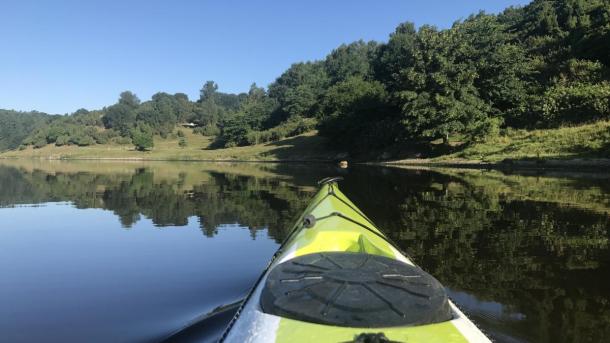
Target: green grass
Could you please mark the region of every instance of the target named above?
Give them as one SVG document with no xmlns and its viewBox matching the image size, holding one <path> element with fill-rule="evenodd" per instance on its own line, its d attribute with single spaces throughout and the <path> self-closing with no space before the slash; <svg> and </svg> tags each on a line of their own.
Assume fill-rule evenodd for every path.
<svg viewBox="0 0 610 343">
<path fill-rule="evenodd" d="M 87 147 L 48 145 L 39 149 L 28 148 L 20 151 L 15 150 L 1 153 L 0 158 L 28 158 L 51 159 L 115 159 L 138 160 L 178 160 L 187 161 L 192 160 L 239 161 L 272 161 L 295 160 L 331 160 L 336 153 L 327 148 L 325 139 L 317 135 L 316 130 L 301 135 L 274 142 L 250 146 L 221 149 L 210 149 L 213 138 L 195 134 L 191 130 L 183 129 L 187 142 L 187 147 L 180 147 L 178 137 L 164 139 L 155 136 L 154 147 L 151 151 L 141 152 L 135 150 L 134 146 L 113 144 L 87 146 Z"/>
<path fill-rule="evenodd" d="M 610 158 L 610 121 L 601 121 L 592 124 L 554 129 L 540 130 L 507 130 L 505 134 L 490 138 L 484 142 L 472 144 L 457 152 L 439 157 L 434 160 L 462 159 L 489 162 L 495 162 L 507 159 L 523 160 L 532 159 L 564 159 L 587 158 Z"/>
<path fill-rule="evenodd" d="M 186 147 L 179 147 L 179 137 L 163 139 L 155 136 L 155 147 L 150 151 L 144 152 L 136 151 L 132 145 L 123 145 L 113 144 L 84 147 L 68 146 L 57 147 L 52 144 L 37 150 L 30 147 L 21 151 L 10 151 L 0 154 L 0 158 L 80 159 L 118 159 L 141 160 L 174 160 L 247 161 L 332 160 L 339 153 L 329 148 L 325 138 L 318 136 L 316 130 L 280 141 L 250 146 L 221 149 L 210 149 L 214 138 L 198 135 L 187 129 L 182 129 L 188 142 Z M 600 121 L 592 124 L 543 130 L 515 130 L 509 129 L 500 136 L 490 137 L 487 141 L 466 145 L 461 144 L 462 137 L 454 137 L 451 147 L 434 149 L 439 152 L 444 150 L 451 151 L 430 159 L 407 159 L 394 162 L 407 164 L 418 163 L 477 163 L 484 162 L 493 163 L 509 159 L 516 160 L 566 160 L 600 158 L 610 158 L 610 121 Z M 380 154 L 372 152 L 373 157 Z M 440 145 L 441 141 L 432 143 Z"/>
</svg>

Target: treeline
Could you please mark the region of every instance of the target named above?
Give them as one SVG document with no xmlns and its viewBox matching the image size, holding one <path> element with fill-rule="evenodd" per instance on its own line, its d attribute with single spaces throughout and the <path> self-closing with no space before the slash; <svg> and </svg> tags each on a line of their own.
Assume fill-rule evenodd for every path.
<svg viewBox="0 0 610 343">
<path fill-rule="evenodd" d="M 22 143 L 34 130 L 47 124 L 54 118 L 43 113 L 35 112 L 20 112 L 0 109 L 0 151 L 9 150 L 19 147 Z"/>
<path fill-rule="evenodd" d="M 248 93 L 232 94 L 219 92 L 216 82 L 207 81 L 197 101 L 190 101 L 185 94 L 158 93 L 142 104 L 132 92 L 122 92 L 118 103 L 98 111 L 81 110 L 69 116 L 54 117 L 45 125 L 30 125 L 31 133 L 20 141 L 24 134 L 0 138 L 5 141 L 0 147 L 14 148 L 20 144 L 39 147 L 49 143 L 86 145 L 111 141 L 128 144 L 132 142 L 141 150 L 151 148 L 154 134 L 164 136 L 171 135 L 177 123 L 192 122 L 199 133 L 216 137 L 216 147 L 256 144 L 284 138 L 316 128 L 335 145 L 356 152 L 399 145 L 410 146 L 441 139 L 447 143 L 452 136 L 466 143 L 481 140 L 506 128 L 549 128 L 610 118 L 610 3 L 606 0 L 536 0 L 524 7 L 507 9 L 499 15 L 480 13 L 455 23 L 450 29 L 442 30 L 426 25 L 417 28 L 411 23 L 400 24 L 385 43 L 359 41 L 338 47 L 323 60 L 294 64 L 265 89 L 253 84 Z"/>
</svg>

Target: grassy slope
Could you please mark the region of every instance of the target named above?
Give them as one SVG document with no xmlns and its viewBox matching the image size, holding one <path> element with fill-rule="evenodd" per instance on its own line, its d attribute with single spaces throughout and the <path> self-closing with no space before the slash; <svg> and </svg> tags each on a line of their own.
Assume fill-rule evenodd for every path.
<svg viewBox="0 0 610 343">
<path fill-rule="evenodd" d="M 610 150 L 610 121 L 602 121 L 596 123 L 573 127 L 568 127 L 556 129 L 527 131 L 523 130 L 514 130 L 503 136 L 495 137 L 484 143 L 476 144 L 448 157 L 459 157 L 471 159 L 481 159 L 487 161 L 497 161 L 508 158 L 517 159 L 537 158 L 549 159 L 583 158 L 608 157 Z"/>
<path fill-rule="evenodd" d="M 509 130 L 506 134 L 490 138 L 485 142 L 475 143 L 469 146 L 453 148 L 455 152 L 428 159 L 407 159 L 391 162 L 399 164 L 434 163 L 462 163 L 466 164 L 473 163 L 494 163 L 506 160 L 524 161 L 533 160 L 541 161 L 558 160 L 591 159 L 610 159 L 610 121 L 601 121 L 592 124 L 554 129 L 540 130 Z"/>
<path fill-rule="evenodd" d="M 303 160 L 325 160 L 332 159 L 336 153 L 327 149 L 324 138 L 317 136 L 315 131 L 276 142 L 251 146 L 222 149 L 208 149 L 213 139 L 192 133 L 190 129 L 184 131 L 188 144 L 184 149 L 178 146 L 178 138 L 171 138 L 163 139 L 155 136 L 155 147 L 150 151 L 144 152 L 136 151 L 132 145 L 118 145 L 114 144 L 102 145 L 96 145 L 87 147 L 65 146 L 59 147 L 51 145 L 38 149 L 28 148 L 22 151 L 10 151 L 0 154 L 0 158 L 11 158 L 15 157 L 26 158 L 57 159 L 110 159 L 183 160 L 216 160 L 220 161 L 235 160 L 258 161 Z"/>
<path fill-rule="evenodd" d="M 178 146 L 178 138 L 162 139 L 156 136 L 154 150 L 147 152 L 138 152 L 130 145 L 99 145 L 88 147 L 65 146 L 61 147 L 50 145 L 40 149 L 29 148 L 22 151 L 11 151 L 0 154 L 0 158 L 18 157 L 52 159 L 114 159 L 177 160 L 206 160 L 229 161 L 233 160 L 258 161 L 315 160 L 332 160 L 338 152 L 328 148 L 325 139 L 317 135 L 315 131 L 276 142 L 251 146 L 222 149 L 208 149 L 213 139 L 192 133 L 189 129 L 184 131 L 189 145 L 183 149 Z M 519 160 L 560 160 L 600 158 L 610 158 L 610 121 L 601 121 L 593 124 L 546 130 L 510 130 L 504 135 L 491 138 L 487 141 L 464 147 L 455 147 L 453 153 L 429 159 L 408 159 L 391 162 L 401 164 L 440 163 L 495 163 L 506 159 Z"/>
</svg>

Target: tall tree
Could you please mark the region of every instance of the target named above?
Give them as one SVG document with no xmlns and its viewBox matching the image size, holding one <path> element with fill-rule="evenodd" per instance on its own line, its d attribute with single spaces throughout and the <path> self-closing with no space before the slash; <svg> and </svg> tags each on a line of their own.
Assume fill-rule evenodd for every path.
<svg viewBox="0 0 610 343">
<path fill-rule="evenodd" d="M 320 101 L 324 93 L 328 86 L 329 81 L 324 66 L 321 62 L 295 63 L 273 83 L 269 87 L 269 95 L 278 101 L 279 105 L 279 111 L 275 113 L 276 117 L 274 119 L 278 123 L 292 116 L 315 117 L 320 114 Z"/>
<path fill-rule="evenodd" d="M 120 94 L 120 95 L 118 103 L 129 107 L 135 109 L 140 105 L 140 100 L 135 94 L 130 91 L 125 91 Z"/>
<path fill-rule="evenodd" d="M 465 61 L 473 67 L 476 72 L 474 84 L 482 100 L 491 105 L 491 114 L 497 117 L 502 116 L 509 124 L 525 126 L 536 123 L 540 118 L 534 115 L 536 110 L 535 106 L 540 100 L 539 88 L 535 87 L 535 78 L 534 61 L 527 55 L 527 50 L 518 44 L 514 43 L 515 36 L 508 32 L 506 24 L 500 22 L 496 15 L 489 15 L 482 13 L 471 16 L 463 22 L 457 22 L 450 31 L 456 32 L 457 38 L 460 43 L 459 48 L 452 52 L 457 60 Z"/>
<path fill-rule="evenodd" d="M 487 116 L 490 111 L 488 104 L 482 101 L 474 84 L 477 75 L 475 67 L 460 58 L 459 53 L 465 43 L 460 41 L 456 32 L 451 30 L 439 31 L 433 27 L 423 26 L 416 34 L 411 23 L 398 28 L 392 36 L 381 58 L 389 62 L 383 73 L 389 78 L 389 86 L 395 91 L 394 100 L 401 109 L 402 115 L 401 123 L 404 128 L 403 139 L 413 140 L 442 138 L 446 143 L 452 134 L 470 134 L 480 131 L 480 126 L 489 124 Z"/>
<path fill-rule="evenodd" d="M 218 88 L 218 85 L 213 81 L 206 81 L 206 83 L 205 83 L 200 91 L 200 97 L 199 102 L 211 101 L 215 101 L 215 96 L 217 92 Z"/>
<path fill-rule="evenodd" d="M 153 137 L 154 133 L 152 128 L 145 124 L 140 124 L 135 128 L 131 130 L 131 135 L 132 141 L 134 145 L 138 151 L 144 151 L 152 149 L 154 146 L 154 141 Z"/>
<path fill-rule="evenodd" d="M 378 45 L 375 41 L 367 42 L 360 40 L 350 44 L 343 44 L 331 52 L 324 60 L 324 67 L 332 84 L 343 81 L 352 76 L 358 76 L 364 79 L 369 79 L 372 75 L 372 69 L 370 63 L 376 52 Z"/>
</svg>

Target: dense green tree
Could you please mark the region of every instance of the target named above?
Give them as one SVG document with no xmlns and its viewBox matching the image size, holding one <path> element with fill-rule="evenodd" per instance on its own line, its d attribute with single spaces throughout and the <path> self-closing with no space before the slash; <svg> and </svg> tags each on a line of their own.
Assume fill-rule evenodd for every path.
<svg viewBox="0 0 610 343">
<path fill-rule="evenodd" d="M 245 120 L 250 128 L 254 130 L 258 130 L 262 129 L 265 122 L 269 120 L 271 114 L 276 109 L 277 105 L 276 101 L 268 96 L 264 88 L 258 87 L 254 82 L 250 88 L 247 97 L 242 101 L 239 112 L 243 113 Z"/>
<path fill-rule="evenodd" d="M 271 115 L 277 107 L 277 102 L 268 96 L 264 88 L 258 87 L 255 82 L 251 86 L 247 96 L 241 103 L 238 111 L 223 121 L 219 141 L 220 145 L 229 146 L 255 144 L 262 140 L 257 135 L 248 137 L 252 131 L 259 131 L 265 129 L 267 122 L 271 119 Z"/>
<path fill-rule="evenodd" d="M 391 35 L 388 42 L 380 46 L 377 56 L 373 61 L 373 67 L 375 71 L 375 78 L 383 83 L 389 92 L 395 92 L 404 87 L 401 74 L 406 74 L 408 68 L 414 65 L 415 60 L 411 58 L 411 51 L 415 50 L 417 37 L 417 31 L 414 24 L 410 22 L 406 22 L 399 25 Z"/>
<path fill-rule="evenodd" d="M 58 137 L 57 138 L 55 142 L 56 147 L 57 146 L 61 146 L 66 145 L 70 143 L 70 136 L 66 135 L 62 135 Z"/>
<path fill-rule="evenodd" d="M 247 122 L 245 121 L 244 114 L 239 114 L 234 116 L 223 121 L 221 129 L 221 133 L 219 139 L 219 144 L 225 147 L 231 147 L 249 144 L 246 138 L 251 129 Z"/>
<path fill-rule="evenodd" d="M 187 95 L 183 93 L 175 93 L 174 96 L 174 109 L 177 122 L 182 122 L 182 123 L 193 120 L 195 115 L 195 107 L 193 103 L 189 101 L 189 99 Z"/>
<path fill-rule="evenodd" d="M 160 92 L 153 95 L 151 101 L 142 105 L 138 112 L 137 119 L 145 123 L 150 127 L 154 129 L 155 132 L 163 137 L 165 137 L 172 132 L 178 121 L 178 102 L 175 97 L 166 93 Z"/>
<path fill-rule="evenodd" d="M 98 111 L 89 111 L 85 109 L 80 109 L 76 111 L 71 115 L 74 122 L 81 125 L 88 126 L 103 126 L 102 117 L 104 112 Z"/>
<path fill-rule="evenodd" d="M 118 103 L 107 108 L 103 121 L 106 128 L 110 129 L 114 129 L 118 131 L 123 136 L 127 136 L 134 125 L 136 120 L 136 113 L 134 109 L 126 105 Z"/>
<path fill-rule="evenodd" d="M 27 140 L 30 135 L 39 128 L 47 124 L 52 118 L 49 116 L 42 113 L 34 112 L 20 112 L 0 109 L 0 151 L 8 150 L 17 148 Z"/>
<path fill-rule="evenodd" d="M 130 91 L 125 91 L 120 94 L 120 95 L 118 103 L 129 107 L 133 109 L 136 109 L 140 104 L 140 100 L 135 94 Z"/>
<path fill-rule="evenodd" d="M 70 136 L 69 142 L 75 145 L 80 146 L 87 146 L 92 145 L 96 143 L 93 137 L 90 133 L 80 131 L 72 136 Z"/>
<path fill-rule="evenodd" d="M 154 147 L 153 130 L 151 127 L 145 124 L 139 124 L 137 127 L 131 130 L 131 138 L 133 143 L 137 150 L 142 151 L 150 150 Z"/>
<path fill-rule="evenodd" d="M 408 65 L 395 71 L 391 70 L 387 71 L 391 78 L 390 83 L 395 89 L 394 98 L 402 113 L 401 123 L 404 127 L 404 138 L 410 140 L 442 138 L 447 142 L 451 134 L 471 134 L 480 130 L 480 126 L 489 125 L 490 121 L 488 117 L 491 111 L 488 104 L 482 100 L 474 83 L 477 73 L 475 66 L 462 59 L 460 53 L 466 43 L 460 40 L 456 31 L 449 30 L 441 31 L 429 26 L 423 26 L 416 34 L 411 30 L 412 24 L 400 29 L 390 38 L 388 45 L 393 46 L 390 51 L 398 51 L 398 55 L 385 56 L 390 60 L 408 61 Z M 391 63 L 398 66 L 400 62 Z"/>
<path fill-rule="evenodd" d="M 273 83 L 269 87 L 269 96 L 277 100 L 279 105 L 279 110 L 274 113 L 273 120 L 275 124 L 285 120 L 291 116 L 296 115 L 304 117 L 317 117 L 320 113 L 320 101 L 324 93 L 328 86 L 329 81 L 323 63 L 319 62 L 295 63 Z"/>
<path fill-rule="evenodd" d="M 218 85 L 213 81 L 207 81 L 202 88 L 200 92 L 200 98 L 193 110 L 194 111 L 193 120 L 201 126 L 200 132 L 206 135 L 217 135 L 220 131 L 220 127 L 225 119 L 233 115 L 238 111 L 240 106 L 246 95 L 244 94 L 229 94 L 218 91 Z"/>
<path fill-rule="evenodd" d="M 119 132 L 123 136 L 127 137 L 130 133 L 130 130 L 134 127 L 137 115 L 137 110 L 140 104 L 140 100 L 133 93 L 126 91 L 121 93 L 118 103 L 107 108 L 103 118 L 103 122 L 106 128 L 114 129 Z"/>
<path fill-rule="evenodd" d="M 372 41 L 367 43 L 361 40 L 350 44 L 343 44 L 329 54 L 324 61 L 324 66 L 331 83 L 335 83 L 343 81 L 352 76 L 359 76 L 365 79 L 372 77 L 372 68 L 371 63 L 378 47 L 378 43 Z"/>
<path fill-rule="evenodd" d="M 218 88 L 218 85 L 213 81 L 206 81 L 206 83 L 205 83 L 200 91 L 200 97 L 199 102 L 212 101 L 216 101 L 216 97 Z"/>
<path fill-rule="evenodd" d="M 323 119 L 320 129 L 321 134 L 328 136 L 334 143 L 347 149 L 363 151 L 367 149 L 386 146 L 392 144 L 397 134 L 395 120 L 392 115 L 397 112 L 388 107 L 388 94 L 381 83 L 377 81 L 366 81 L 360 76 L 353 76 L 329 88 L 324 101 L 324 111 L 326 115 Z"/>
<path fill-rule="evenodd" d="M 525 48 L 518 44 L 514 43 L 514 35 L 507 31 L 507 25 L 499 21 L 496 16 L 479 13 L 478 15 L 472 16 L 463 22 L 456 23 L 451 30 L 457 33 L 457 40 L 461 43 L 459 50 L 454 51 L 458 60 L 465 60 L 475 68 L 476 72 L 474 84 L 482 100 L 491 105 L 491 114 L 504 118 L 508 124 L 515 126 L 525 126 L 536 123 L 539 118 L 532 116 L 535 111 L 535 104 L 539 102 L 536 88 L 534 84 L 534 61 L 529 57 Z"/>
</svg>

